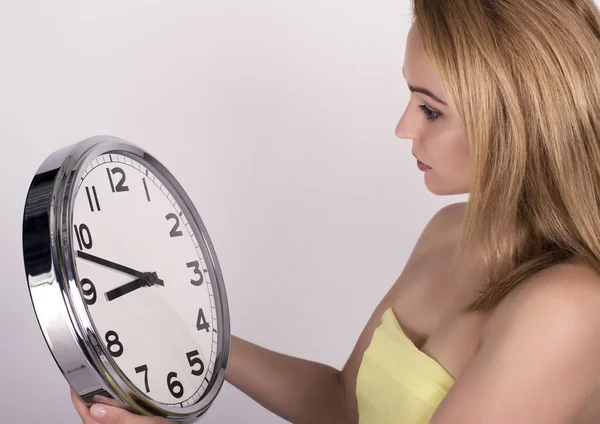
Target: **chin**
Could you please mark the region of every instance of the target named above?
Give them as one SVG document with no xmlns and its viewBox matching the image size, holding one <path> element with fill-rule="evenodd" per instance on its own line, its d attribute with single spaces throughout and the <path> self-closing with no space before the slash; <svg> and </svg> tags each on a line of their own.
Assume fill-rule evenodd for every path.
<svg viewBox="0 0 600 424">
<path fill-rule="evenodd" d="M 425 182 L 426 186 L 429 192 L 435 195 L 440 196 L 460 195 L 469 193 L 469 189 L 467 188 L 445 184 L 441 183 L 438 181 L 429 181 L 426 177 Z"/>
</svg>

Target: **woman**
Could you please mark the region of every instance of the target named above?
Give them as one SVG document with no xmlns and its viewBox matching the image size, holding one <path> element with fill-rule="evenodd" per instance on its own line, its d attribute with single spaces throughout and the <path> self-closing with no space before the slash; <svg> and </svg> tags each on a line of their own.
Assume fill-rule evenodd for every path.
<svg viewBox="0 0 600 424">
<path fill-rule="evenodd" d="M 414 22 L 408 34 L 403 72 L 413 94 L 395 132 L 399 138 L 413 139 L 412 153 L 429 166 L 421 166 L 427 188 L 436 195 L 470 193 L 469 202 L 448 205 L 434 215 L 419 238 L 402 273 L 373 313 L 342 370 L 270 351 L 233 336 L 228 381 L 268 409 L 293 423 L 442 423 L 600 423 L 600 189 L 600 12 L 592 0 L 413 0 Z M 92 406 L 91 411 L 73 394 L 73 401 L 84 423 L 159 424 L 163 419 L 136 416 L 117 408 Z"/>
</svg>

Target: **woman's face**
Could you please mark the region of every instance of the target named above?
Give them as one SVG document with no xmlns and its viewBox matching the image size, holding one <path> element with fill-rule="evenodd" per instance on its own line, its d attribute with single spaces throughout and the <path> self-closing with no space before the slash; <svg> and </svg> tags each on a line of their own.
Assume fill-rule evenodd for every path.
<svg viewBox="0 0 600 424">
<path fill-rule="evenodd" d="M 437 195 L 468 194 L 470 185 L 470 158 L 467 137 L 454 110 L 442 102 L 447 103 L 438 74 L 433 65 L 426 56 L 417 26 L 413 25 L 408 33 L 403 70 L 405 78 L 411 90 L 410 100 L 396 127 L 395 134 L 400 138 L 413 139 L 412 153 L 422 162 L 432 168 L 424 172 L 425 184 L 430 192 Z M 422 88 L 428 90 L 436 99 L 417 91 Z"/>
</svg>

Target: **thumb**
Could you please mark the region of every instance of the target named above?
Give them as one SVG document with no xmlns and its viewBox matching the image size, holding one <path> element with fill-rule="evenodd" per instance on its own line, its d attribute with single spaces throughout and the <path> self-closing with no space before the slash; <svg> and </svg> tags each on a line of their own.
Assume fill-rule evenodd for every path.
<svg viewBox="0 0 600 424">
<path fill-rule="evenodd" d="M 168 421 L 157 417 L 147 417 L 138 415 L 121 408 L 102 404 L 93 404 L 90 409 L 90 415 L 97 421 L 102 424 L 159 424 L 168 423 Z"/>
</svg>

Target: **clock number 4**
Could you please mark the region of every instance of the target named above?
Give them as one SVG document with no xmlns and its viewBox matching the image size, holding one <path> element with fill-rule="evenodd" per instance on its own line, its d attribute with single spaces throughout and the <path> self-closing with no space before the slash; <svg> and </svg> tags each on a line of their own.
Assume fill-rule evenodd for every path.
<svg viewBox="0 0 600 424">
<path fill-rule="evenodd" d="M 129 191 L 129 187 L 124 184 L 126 179 L 126 175 L 122 168 L 116 167 L 111 169 L 107 168 L 106 169 L 111 188 L 112 192 L 120 192 Z M 115 183 L 113 179 L 113 174 L 120 174 L 120 179 Z"/>
<path fill-rule="evenodd" d="M 203 330 L 204 330 L 209 333 L 209 323 L 207 322 L 202 308 L 200 308 L 199 311 L 197 319 L 196 327 L 198 331 Z"/>
</svg>

